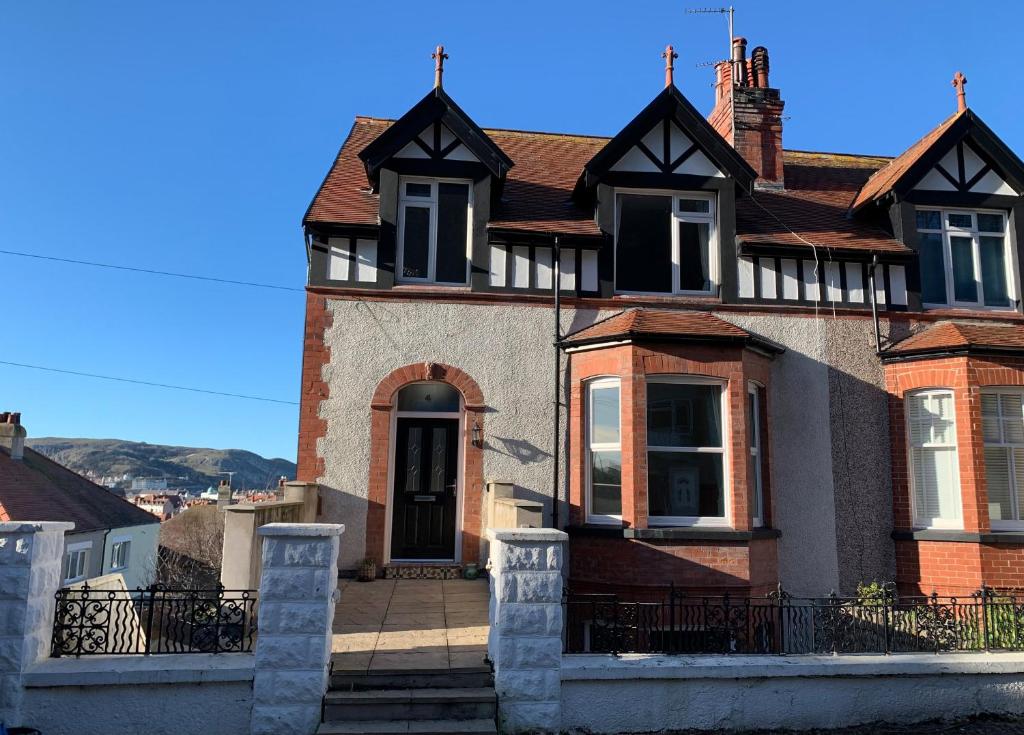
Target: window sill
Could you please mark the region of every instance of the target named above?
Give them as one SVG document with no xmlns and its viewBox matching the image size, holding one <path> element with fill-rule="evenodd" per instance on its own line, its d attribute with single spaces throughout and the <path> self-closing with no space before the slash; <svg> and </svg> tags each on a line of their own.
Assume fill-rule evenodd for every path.
<svg viewBox="0 0 1024 735">
<path fill-rule="evenodd" d="M 960 530 L 940 529 L 920 529 L 911 531 L 903 530 L 897 530 L 892 532 L 891 536 L 894 540 L 901 541 L 911 540 L 916 541 L 927 541 L 990 544 L 1017 544 L 1024 545 L 1024 530 L 1019 531 L 996 530 L 988 532 L 968 532 Z"/>
<path fill-rule="evenodd" d="M 570 536 L 581 537 L 620 538 L 644 540 L 711 541 L 745 541 L 777 538 L 781 536 L 779 529 L 767 528 L 759 528 L 741 531 L 728 528 L 694 527 L 668 527 L 639 529 L 593 524 L 575 526 L 569 526 L 565 530 Z"/>
</svg>

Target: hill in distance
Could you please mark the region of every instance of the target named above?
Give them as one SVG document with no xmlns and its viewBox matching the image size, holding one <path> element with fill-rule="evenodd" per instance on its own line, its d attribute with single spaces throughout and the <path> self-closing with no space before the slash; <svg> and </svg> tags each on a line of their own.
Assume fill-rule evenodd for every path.
<svg viewBox="0 0 1024 735">
<path fill-rule="evenodd" d="M 296 468 L 295 463 L 279 458 L 268 459 L 249 451 L 234 449 L 219 450 L 215 449 L 160 445 L 114 439 L 93 439 L 42 437 L 27 440 L 30 447 L 75 471 L 97 480 L 103 477 L 167 477 L 169 487 L 212 487 L 228 477 L 220 472 L 234 472 L 232 484 L 235 489 L 261 489 L 275 487 L 280 476 L 294 479 Z M 123 481 L 120 486 L 131 484 Z"/>
</svg>

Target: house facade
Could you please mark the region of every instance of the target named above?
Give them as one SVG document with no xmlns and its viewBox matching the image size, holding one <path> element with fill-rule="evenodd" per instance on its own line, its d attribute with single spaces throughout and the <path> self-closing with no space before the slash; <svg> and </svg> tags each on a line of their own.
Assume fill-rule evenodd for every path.
<svg viewBox="0 0 1024 735">
<path fill-rule="evenodd" d="M 64 534 L 64 549 L 61 572 L 62 585 L 78 583 L 109 574 L 121 574 L 128 589 L 148 586 L 155 581 L 160 519 L 84 477 L 25 445 L 27 433 L 18 413 L 0 412 L 0 522 L 17 521 L 58 521 L 74 523 L 74 528 Z"/>
<path fill-rule="evenodd" d="M 438 48 L 434 89 L 397 120 L 358 116 L 303 220 L 309 262 L 297 479 L 321 483 L 323 520 L 347 526 L 339 566 L 351 571 L 366 557 L 386 568 L 481 564 L 491 483 L 511 483 L 515 498 L 543 503 L 545 524 L 569 532 L 569 585 L 574 590 L 660 594 L 669 584 L 694 592 L 761 594 L 779 586 L 806 595 L 853 591 L 861 581 L 894 580 L 906 591 L 966 594 L 982 586 L 1023 587 L 1024 519 L 1024 347 L 1019 264 L 1024 238 L 1024 164 L 966 104 L 963 75 L 955 78 L 955 112 L 897 158 L 794 150 L 783 146 L 781 91 L 770 84 L 768 51 L 736 38 L 731 59 L 717 64 L 714 99 L 705 115 L 673 84 L 671 47 L 665 50 L 665 87 L 612 138 L 480 128 L 442 88 L 442 48 Z"/>
</svg>

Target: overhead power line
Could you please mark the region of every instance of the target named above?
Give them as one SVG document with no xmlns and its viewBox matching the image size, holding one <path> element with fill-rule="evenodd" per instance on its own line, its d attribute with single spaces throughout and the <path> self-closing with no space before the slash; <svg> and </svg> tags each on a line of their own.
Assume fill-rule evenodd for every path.
<svg viewBox="0 0 1024 735">
<path fill-rule="evenodd" d="M 280 285 L 227 279 L 223 278 L 165 271 L 120 265 L 81 260 L 16 251 L 0 249 L 0 254 L 42 260 L 104 268 L 133 272 L 220 283 L 285 291 L 302 292 L 304 288 L 291 287 Z"/>
<path fill-rule="evenodd" d="M 296 406 L 299 402 L 264 397 L 233 393 L 183 386 L 174 385 L 129 378 L 97 374 L 51 367 L 0 360 L 0 365 L 4 365 L 57 373 L 126 383 L 213 395 Z"/>
</svg>

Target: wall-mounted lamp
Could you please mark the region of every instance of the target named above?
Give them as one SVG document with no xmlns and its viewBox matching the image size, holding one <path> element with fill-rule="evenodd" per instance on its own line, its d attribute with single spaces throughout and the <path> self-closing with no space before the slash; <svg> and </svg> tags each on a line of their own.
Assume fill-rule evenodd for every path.
<svg viewBox="0 0 1024 735">
<path fill-rule="evenodd" d="M 478 419 L 475 418 L 472 428 L 472 444 L 478 448 L 482 448 L 483 444 L 482 430 Z"/>
</svg>

